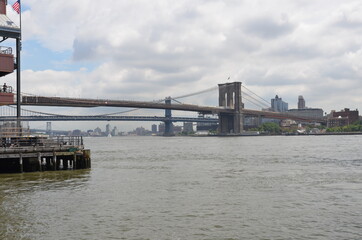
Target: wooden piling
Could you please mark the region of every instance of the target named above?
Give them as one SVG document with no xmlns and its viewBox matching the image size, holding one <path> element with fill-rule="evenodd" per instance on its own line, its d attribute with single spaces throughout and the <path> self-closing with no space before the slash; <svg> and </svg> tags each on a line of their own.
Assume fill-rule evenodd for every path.
<svg viewBox="0 0 362 240">
<path fill-rule="evenodd" d="M 19 153 L 19 172 L 22 173 L 23 173 L 23 160 L 22 153 Z"/>
<path fill-rule="evenodd" d="M 42 167 L 41 154 L 42 153 L 38 152 L 38 157 L 39 171 L 42 171 Z"/>
<path fill-rule="evenodd" d="M 76 153 L 74 153 L 73 158 L 73 168 L 74 170 L 77 169 L 77 158 Z"/>
<path fill-rule="evenodd" d="M 54 151 L 53 156 L 53 160 L 52 158 L 53 163 L 54 167 L 53 165 L 53 170 L 56 171 L 57 169 L 57 157 Z"/>
</svg>

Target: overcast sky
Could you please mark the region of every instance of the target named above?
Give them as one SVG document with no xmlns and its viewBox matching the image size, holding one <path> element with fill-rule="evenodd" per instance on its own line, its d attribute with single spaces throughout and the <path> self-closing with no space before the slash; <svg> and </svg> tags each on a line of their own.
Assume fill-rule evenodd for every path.
<svg viewBox="0 0 362 240">
<path fill-rule="evenodd" d="M 327 112 L 344 108 L 362 109 L 362 0 L 226 0 L 182 0 L 178 1 L 154 0 L 50 0 L 24 0 L 22 17 L 23 39 L 22 64 L 22 92 L 51 96 L 147 100 L 161 99 L 167 96 L 178 96 L 206 89 L 228 81 L 238 81 L 268 101 L 277 94 L 289 103 L 289 108 L 296 108 L 298 95 L 303 95 L 307 106 L 322 108 Z M 217 91 L 182 101 L 212 106 L 217 104 Z M 18 15 L 9 7 L 15 0 L 8 0 L 8 15 L 13 21 L 18 22 Z M 4 80 L 15 86 L 15 73 Z"/>
</svg>

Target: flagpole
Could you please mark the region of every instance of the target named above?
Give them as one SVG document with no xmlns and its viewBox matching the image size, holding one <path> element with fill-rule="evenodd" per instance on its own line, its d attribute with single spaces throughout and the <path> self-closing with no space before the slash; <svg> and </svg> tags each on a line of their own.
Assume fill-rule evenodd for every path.
<svg viewBox="0 0 362 240">
<path fill-rule="evenodd" d="M 19 14 L 20 16 L 19 15 L 20 19 L 20 39 L 22 39 L 22 7 L 21 0 L 19 0 L 19 12 L 20 10 Z"/>
<path fill-rule="evenodd" d="M 21 45 L 22 33 L 21 14 L 21 4 L 20 0 L 16 0 L 19 2 L 19 6 L 20 30 L 20 34 L 19 38 L 16 39 L 16 47 L 17 69 L 17 78 L 16 82 L 17 96 L 16 95 L 17 103 L 17 127 L 19 131 L 20 136 L 22 135 L 21 118 L 21 79 L 20 54 L 22 46 Z"/>
</svg>

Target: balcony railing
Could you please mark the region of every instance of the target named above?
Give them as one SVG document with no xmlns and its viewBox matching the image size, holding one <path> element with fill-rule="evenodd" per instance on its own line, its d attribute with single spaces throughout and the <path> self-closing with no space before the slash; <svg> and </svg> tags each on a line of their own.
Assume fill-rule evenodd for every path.
<svg viewBox="0 0 362 240">
<path fill-rule="evenodd" d="M 80 136 L 63 136 L 61 137 L 32 137 L 0 137 L 0 148 L 6 148 L 15 149 L 22 148 L 24 149 L 28 147 L 53 148 L 66 149 L 70 148 L 83 149 L 83 138 Z"/>
</svg>

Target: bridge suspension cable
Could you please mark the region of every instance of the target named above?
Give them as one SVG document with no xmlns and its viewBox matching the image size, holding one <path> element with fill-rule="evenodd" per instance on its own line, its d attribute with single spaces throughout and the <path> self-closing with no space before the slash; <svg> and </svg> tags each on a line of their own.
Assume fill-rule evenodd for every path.
<svg viewBox="0 0 362 240">
<path fill-rule="evenodd" d="M 248 88 L 243 85 L 242 86 L 243 88 L 251 93 L 255 96 L 259 98 L 261 100 L 266 103 L 266 106 L 269 106 L 270 103 L 266 100 L 258 95 L 254 92 L 252 91 Z"/>
<path fill-rule="evenodd" d="M 179 96 L 177 97 L 173 97 L 173 99 L 177 99 L 189 97 L 205 93 L 213 91 L 218 89 L 218 86 L 210 88 L 207 89 L 192 93 L 184 95 Z"/>
<path fill-rule="evenodd" d="M 32 114 L 42 115 L 53 116 L 67 116 L 65 115 L 58 114 L 48 113 L 36 111 L 31 110 L 22 108 L 22 113 L 26 113 L 21 115 L 25 115 L 28 114 L 28 116 Z M 16 110 L 17 108 L 13 106 L 7 105 L 9 106 L 5 106 L 11 109 Z"/>
<path fill-rule="evenodd" d="M 261 105 L 259 104 L 255 101 L 249 98 L 249 96 L 244 95 L 243 98 L 243 102 L 246 102 L 250 103 L 255 106 L 261 109 L 264 108 L 264 105 Z"/>
<path fill-rule="evenodd" d="M 269 108 L 269 105 L 268 105 L 256 98 L 249 94 L 245 92 L 243 92 L 243 99 L 247 100 L 251 103 L 259 107 L 264 108 Z"/>
</svg>

